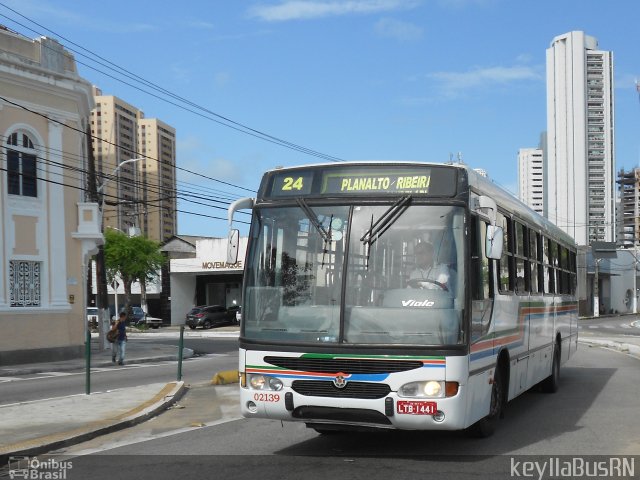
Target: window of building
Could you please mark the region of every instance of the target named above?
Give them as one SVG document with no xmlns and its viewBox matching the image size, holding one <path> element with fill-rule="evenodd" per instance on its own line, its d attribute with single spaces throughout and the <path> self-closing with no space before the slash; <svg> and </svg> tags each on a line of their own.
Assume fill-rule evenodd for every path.
<svg viewBox="0 0 640 480">
<path fill-rule="evenodd" d="M 5 146 L 7 159 L 8 194 L 32 197 L 37 197 L 37 180 L 36 161 L 37 157 L 33 142 L 27 134 L 15 132 L 9 136 Z"/>
<path fill-rule="evenodd" d="M 9 266 L 10 307 L 37 307 L 41 305 L 41 280 L 40 276 L 41 268 L 41 263 L 36 261 L 10 260 Z"/>
</svg>

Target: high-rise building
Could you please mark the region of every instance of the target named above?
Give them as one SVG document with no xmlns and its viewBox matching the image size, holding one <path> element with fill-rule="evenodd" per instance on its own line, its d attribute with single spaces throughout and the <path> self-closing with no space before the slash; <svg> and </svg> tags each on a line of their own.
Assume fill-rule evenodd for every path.
<svg viewBox="0 0 640 480">
<path fill-rule="evenodd" d="M 94 136 L 93 147 L 98 175 L 102 180 L 104 200 L 103 222 L 105 228 L 114 228 L 128 233 L 133 229 L 140 232 L 148 238 L 162 243 L 177 232 L 175 162 L 176 156 L 175 129 L 157 119 L 145 119 L 142 111 L 117 97 L 102 95 L 101 91 L 94 87 L 95 108 L 92 112 L 91 127 Z M 134 158 L 139 160 L 132 162 L 125 162 Z"/>
<path fill-rule="evenodd" d="M 579 245 L 586 245 L 595 240 L 604 241 L 615 241 L 615 188 L 613 58 L 612 52 L 599 50 L 596 39 L 579 31 L 573 31 L 554 38 L 547 53 L 547 142 L 545 180 L 545 216 L 572 236 Z"/>
<path fill-rule="evenodd" d="M 632 247 L 640 245 L 640 167 L 627 172 L 622 170 L 618 173 L 619 197 L 620 200 L 618 222 L 617 241 L 620 246 L 627 247 Z"/>
<path fill-rule="evenodd" d="M 145 161 L 139 164 L 141 182 L 145 187 L 142 193 L 142 221 L 140 225 L 141 231 L 148 237 L 160 242 L 164 242 L 175 235 L 177 223 L 176 172 L 175 166 L 176 146 L 175 129 L 160 120 L 154 119 L 139 119 L 138 124 L 139 154 L 145 157 Z"/>
<path fill-rule="evenodd" d="M 543 214 L 543 198 L 544 194 L 543 171 L 543 150 L 540 148 L 520 148 L 518 154 L 518 171 L 519 193 L 519 199 L 538 213 Z"/>
</svg>

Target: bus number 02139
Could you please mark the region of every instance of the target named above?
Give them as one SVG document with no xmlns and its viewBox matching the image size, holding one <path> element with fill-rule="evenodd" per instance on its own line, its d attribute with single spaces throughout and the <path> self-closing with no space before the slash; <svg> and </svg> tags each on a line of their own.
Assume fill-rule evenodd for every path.
<svg viewBox="0 0 640 480">
<path fill-rule="evenodd" d="M 255 401 L 270 402 L 279 402 L 280 400 L 280 396 L 279 394 L 269 393 L 255 393 L 253 397 Z"/>
</svg>

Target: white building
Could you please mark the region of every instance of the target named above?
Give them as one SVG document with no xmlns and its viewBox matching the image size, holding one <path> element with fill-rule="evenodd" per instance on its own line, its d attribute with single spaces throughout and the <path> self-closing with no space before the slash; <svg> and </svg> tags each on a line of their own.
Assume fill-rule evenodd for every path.
<svg viewBox="0 0 640 480">
<path fill-rule="evenodd" d="M 228 307 L 242 304 L 241 291 L 244 263 L 248 240 L 247 236 L 239 239 L 238 261 L 234 264 L 227 263 L 227 238 L 215 238 L 180 236 L 176 236 L 161 248 L 170 255 L 171 321 L 172 325 L 184 324 L 187 312 L 194 306 L 219 304 Z"/>
<path fill-rule="evenodd" d="M 545 175 L 545 216 L 572 236 L 579 245 L 585 245 L 594 240 L 615 241 L 615 159 L 614 155 L 613 66 L 612 52 L 598 50 L 597 40 L 579 31 L 573 31 L 554 38 L 547 52 L 547 161 Z"/>
<path fill-rule="evenodd" d="M 543 214 L 544 187 L 543 162 L 543 150 L 540 148 L 520 148 L 518 154 L 518 169 L 519 199 L 541 215 Z"/>
</svg>

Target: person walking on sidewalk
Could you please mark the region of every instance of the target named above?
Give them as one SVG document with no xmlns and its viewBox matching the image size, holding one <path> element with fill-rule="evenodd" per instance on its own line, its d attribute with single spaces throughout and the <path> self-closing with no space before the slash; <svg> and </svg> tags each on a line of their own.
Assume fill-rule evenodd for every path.
<svg viewBox="0 0 640 480">
<path fill-rule="evenodd" d="M 116 343 L 117 343 L 118 359 L 118 365 L 124 365 L 127 338 L 126 331 L 126 313 L 127 312 L 123 311 L 119 313 L 119 318 L 116 324 L 116 327 L 118 331 L 118 337 Z"/>
<path fill-rule="evenodd" d="M 111 343 L 111 347 L 112 363 L 116 364 L 116 359 L 118 352 L 118 338 L 119 334 L 117 330 L 117 322 L 113 317 L 111 320 L 110 332 L 110 336 L 113 332 L 115 340 L 113 342 L 108 336 L 108 338 Z"/>
</svg>

